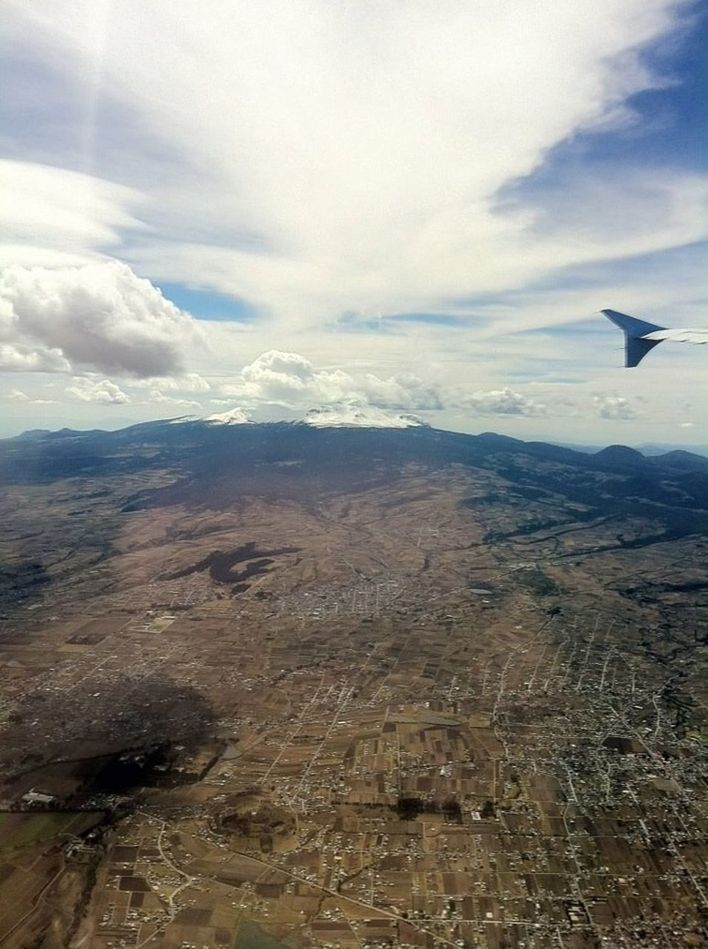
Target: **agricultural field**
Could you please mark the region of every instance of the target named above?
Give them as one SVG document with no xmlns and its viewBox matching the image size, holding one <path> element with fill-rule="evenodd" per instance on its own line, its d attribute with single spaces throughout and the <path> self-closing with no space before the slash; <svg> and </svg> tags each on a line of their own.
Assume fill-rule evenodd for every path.
<svg viewBox="0 0 708 949">
<path fill-rule="evenodd" d="M 706 897 L 706 542 L 698 506 L 692 522 L 657 501 L 624 501 L 608 513 L 605 495 L 626 477 L 516 452 L 509 457 L 496 448 L 475 462 L 404 459 L 396 470 L 330 471 L 313 486 L 282 465 L 253 485 L 247 470 L 198 496 L 194 483 L 165 464 L 139 482 L 133 471 L 6 485 L 3 507 L 18 562 L 42 562 L 47 579 L 8 594 L 0 642 L 0 774 L 0 945 L 115 949 L 126 947 L 468 946 L 489 949 L 688 947 L 704 945 Z M 26 802 L 39 793 L 50 801 L 37 811 Z"/>
</svg>

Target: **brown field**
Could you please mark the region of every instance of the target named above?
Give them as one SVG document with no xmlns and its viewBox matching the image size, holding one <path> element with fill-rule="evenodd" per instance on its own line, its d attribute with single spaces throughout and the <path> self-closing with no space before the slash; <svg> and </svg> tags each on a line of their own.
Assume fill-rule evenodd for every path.
<svg viewBox="0 0 708 949">
<path fill-rule="evenodd" d="M 40 596 L 8 613 L 0 640 L 0 672 L 3 677 L 0 744 L 0 946 L 137 947 L 457 946 L 578 948 L 701 945 L 706 906 L 704 654 L 701 650 L 702 604 L 627 595 L 626 587 L 665 584 L 701 561 L 702 540 L 690 536 L 639 548 L 615 549 L 616 524 L 579 518 L 584 506 L 559 499 L 552 526 L 545 502 L 510 503 L 508 484 L 492 471 L 451 469 L 434 477 L 419 469 L 388 485 L 315 499 L 253 497 L 222 510 L 197 509 L 188 502 L 119 514 L 118 499 L 130 495 L 130 477 L 115 480 L 96 523 L 76 517 L 87 537 L 54 535 L 52 580 Z M 43 504 L 77 504 L 69 482 L 9 489 L 3 503 L 15 526 L 14 551 Z M 30 789 L 56 796 L 59 810 L 18 813 Z M 96 555 L 101 515 L 110 521 L 110 556 Z M 622 526 L 627 537 L 653 533 L 655 524 L 639 518 Z M 109 815 L 93 836 L 97 810 Z M 502 500 L 477 505 L 492 489 Z"/>
</svg>

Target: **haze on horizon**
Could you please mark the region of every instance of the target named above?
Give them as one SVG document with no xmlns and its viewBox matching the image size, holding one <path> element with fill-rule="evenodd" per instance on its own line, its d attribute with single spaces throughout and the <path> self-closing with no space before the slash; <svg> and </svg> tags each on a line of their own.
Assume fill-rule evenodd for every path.
<svg viewBox="0 0 708 949">
<path fill-rule="evenodd" d="M 580 443 L 707 444 L 708 388 L 704 350 L 663 346 L 635 371 L 623 369 L 622 340 L 596 311 L 607 306 L 671 327 L 708 325 L 705 250 L 708 237 L 706 18 L 699 4 L 682 0 L 598 0 L 575 3 L 502 0 L 493 7 L 477 2 L 347 4 L 320 0 L 182 3 L 93 0 L 7 0 L 2 40 L 5 82 L 0 143 L 0 169 L 5 187 L 0 248 L 0 436 L 35 427 L 116 427 L 145 419 L 240 410 L 256 419 L 293 418 L 330 403 L 417 415 L 436 427 Z"/>
</svg>

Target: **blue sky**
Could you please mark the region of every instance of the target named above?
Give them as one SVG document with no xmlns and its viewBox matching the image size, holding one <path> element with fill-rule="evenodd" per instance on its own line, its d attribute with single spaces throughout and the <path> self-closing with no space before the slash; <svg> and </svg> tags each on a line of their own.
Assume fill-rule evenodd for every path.
<svg viewBox="0 0 708 949">
<path fill-rule="evenodd" d="M 180 308 L 189 312 L 197 319 L 211 321 L 224 321 L 243 322 L 257 319 L 258 313 L 257 309 L 238 297 L 218 293 L 208 289 L 191 287 L 177 283 L 163 282 L 159 288 L 164 296 Z"/>
<path fill-rule="evenodd" d="M 255 418 L 295 417 L 316 406 L 341 402 L 415 414 L 440 427 L 579 442 L 708 444 L 707 350 L 664 343 L 635 372 L 622 369 L 622 337 L 596 313 L 607 306 L 671 326 L 705 326 L 708 223 L 706 10 L 678 0 L 500 1 L 492 12 L 472 2 L 351 4 L 318 0 L 265 0 L 261 5 L 215 1 L 205 18 L 203 4 L 182 0 L 178 18 L 169 3 L 101 0 L 8 0 L 3 52 L 8 80 L 0 111 L 0 160 L 9 189 L 0 252 L 0 397 L 5 434 L 36 426 L 122 424 L 142 418 L 240 409 Z"/>
</svg>

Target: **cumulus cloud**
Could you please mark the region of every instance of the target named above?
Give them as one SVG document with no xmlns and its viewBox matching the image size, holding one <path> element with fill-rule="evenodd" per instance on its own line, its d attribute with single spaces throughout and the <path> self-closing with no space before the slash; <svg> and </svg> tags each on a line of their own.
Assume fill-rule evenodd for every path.
<svg viewBox="0 0 708 949">
<path fill-rule="evenodd" d="M 224 387 L 226 394 L 242 394 L 257 400 L 283 403 L 287 405 L 300 402 L 311 392 L 318 389 L 327 389 L 331 394 L 347 375 L 340 371 L 317 373 L 311 362 L 299 354 L 273 350 L 264 353 L 241 371 L 241 382 Z"/>
<path fill-rule="evenodd" d="M 211 391 L 211 385 L 206 379 L 197 373 L 188 373 L 182 376 L 168 377 L 163 379 L 155 380 L 155 388 L 177 391 L 194 394 L 203 394 Z"/>
<path fill-rule="evenodd" d="M 443 408 L 446 398 L 441 387 L 435 384 L 425 382 L 413 373 L 403 373 L 384 379 L 367 372 L 360 384 L 361 393 L 373 403 L 392 409 L 438 410 Z"/>
<path fill-rule="evenodd" d="M 2 394 L 2 398 L 10 401 L 27 404 L 28 405 L 43 405 L 58 404 L 56 400 L 51 399 L 33 398 L 21 390 L 15 388 L 6 393 Z"/>
<path fill-rule="evenodd" d="M 262 354 L 242 370 L 238 378 L 222 387 L 222 394 L 237 398 L 253 406 L 264 403 L 281 405 L 295 411 L 316 406 L 344 406 L 344 415 L 351 417 L 369 407 L 383 412 L 382 417 L 396 418 L 396 413 L 433 412 L 460 407 L 473 410 L 477 415 L 542 416 L 548 414 L 546 405 L 509 387 L 476 391 L 466 396 L 460 386 L 443 386 L 425 381 L 410 372 L 384 378 L 368 372 L 357 374 L 338 369 L 320 369 L 299 353 L 272 350 Z"/>
<path fill-rule="evenodd" d="M 53 268 L 12 266 L 5 269 L 0 277 L 0 293 L 3 336 L 12 338 L 7 354 L 0 350 L 0 358 L 7 356 L 11 368 L 17 368 L 54 369 L 83 368 L 136 376 L 157 376 L 183 372 L 185 350 L 200 341 L 201 335 L 194 321 L 163 296 L 159 289 L 137 275 L 125 264 L 106 261 L 74 267 Z"/>
<path fill-rule="evenodd" d="M 166 395 L 162 390 L 153 388 L 148 391 L 147 403 L 157 404 L 180 405 L 198 406 L 201 404 L 195 400 L 179 397 Z"/>
<path fill-rule="evenodd" d="M 73 385 L 66 388 L 66 393 L 84 402 L 93 402 L 107 404 L 125 404 L 131 401 L 129 396 L 115 383 L 108 379 L 98 380 L 76 376 L 73 381 Z"/>
<path fill-rule="evenodd" d="M 69 362 L 64 358 L 60 349 L 43 347 L 33 348 L 5 343 L 0 343 L 0 371 L 32 372 L 65 372 L 70 370 Z"/>
<path fill-rule="evenodd" d="M 624 397 L 617 394 L 602 394 L 593 397 L 593 404 L 596 414 L 601 418 L 611 420 L 627 420 L 637 418 L 637 413 L 629 400 Z"/>
<path fill-rule="evenodd" d="M 133 388 L 167 392 L 178 392 L 194 394 L 203 394 L 211 391 L 211 386 L 207 379 L 197 373 L 187 373 L 183 375 L 159 377 L 149 377 L 142 379 L 131 379 L 128 384 Z"/>
<path fill-rule="evenodd" d="M 465 399 L 465 404 L 472 408 L 477 414 L 484 415 L 540 416 L 547 414 L 547 409 L 545 405 L 509 388 L 505 388 L 476 391 Z"/>
<path fill-rule="evenodd" d="M 242 370 L 239 379 L 222 387 L 223 393 L 256 403 L 273 403 L 295 408 L 334 403 L 357 401 L 363 404 L 375 404 L 385 408 L 411 410 L 434 410 L 442 407 L 443 399 L 439 388 L 425 383 L 413 374 L 382 378 L 370 373 L 355 376 L 340 369 L 318 369 L 305 357 L 296 353 L 271 350 L 262 354 Z"/>
</svg>

